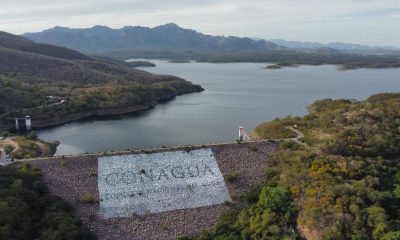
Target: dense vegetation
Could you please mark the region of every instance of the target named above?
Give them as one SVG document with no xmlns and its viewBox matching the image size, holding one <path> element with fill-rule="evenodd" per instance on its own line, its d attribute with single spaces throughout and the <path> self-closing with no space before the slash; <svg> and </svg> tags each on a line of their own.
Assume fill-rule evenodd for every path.
<svg viewBox="0 0 400 240">
<path fill-rule="evenodd" d="M 59 143 L 57 142 L 46 142 L 37 138 L 36 135 L 32 138 L 32 133 L 35 134 L 34 130 L 29 135 L 25 136 L 15 136 L 15 142 L 19 147 L 14 151 L 10 152 L 10 156 L 16 159 L 27 159 L 31 158 L 42 157 L 53 156 L 56 151 L 57 147 Z M 6 149 L 11 146 L 10 145 L 6 145 Z"/>
<path fill-rule="evenodd" d="M 295 67 L 299 65 L 311 65 L 315 66 L 324 65 L 337 65 L 339 70 L 350 70 L 364 68 L 378 69 L 383 68 L 400 68 L 400 59 L 398 55 L 366 55 L 348 54 L 332 51 L 329 49 L 322 49 L 317 52 L 310 52 L 278 50 L 270 50 L 263 52 L 238 52 L 234 51 L 228 52 L 211 53 L 188 51 L 159 51 L 155 50 L 143 51 L 131 51 L 129 55 L 126 55 L 126 52 L 120 53 L 110 53 L 109 55 L 119 58 L 124 58 L 129 57 L 155 59 L 153 58 L 169 59 L 194 60 L 198 62 L 227 63 L 246 62 L 269 63 L 276 63 L 270 67 L 265 67 L 268 69 L 279 69 L 285 67 Z"/>
<path fill-rule="evenodd" d="M 345 70 L 364 68 L 396 68 L 400 67 L 400 58 L 397 56 L 362 55 L 347 54 L 331 52 L 325 52 L 324 51 L 317 53 L 272 51 L 268 53 L 249 53 L 233 54 L 207 55 L 194 57 L 195 59 L 201 62 L 270 62 L 277 63 L 276 68 L 300 65 L 324 65 L 328 64 L 340 66 L 340 69 Z"/>
<path fill-rule="evenodd" d="M 337 65 L 339 70 L 348 70 L 364 68 L 380 69 L 381 68 L 400 68 L 400 62 L 399 54 L 393 55 L 367 55 L 347 54 L 328 49 L 321 49 L 316 52 L 310 52 L 279 50 L 268 50 L 263 52 L 249 51 L 245 52 L 235 51 L 213 53 L 189 51 L 158 51 L 154 50 L 141 51 L 117 52 L 107 53 L 107 55 L 122 59 L 128 58 L 169 59 L 180 59 L 180 61 L 194 60 L 198 62 L 226 63 L 245 62 L 270 63 L 277 63 L 268 69 L 277 69 L 285 67 L 294 67 L 300 65 L 311 65 L 315 66 L 324 65 Z"/>
<path fill-rule="evenodd" d="M 304 117 L 288 117 L 277 121 L 284 125 L 297 125 L 299 130 L 305 134 L 303 141 L 309 144 L 309 149 L 291 141 L 282 142 L 274 155 L 272 164 L 266 171 L 266 184 L 245 200 L 238 198 L 232 208 L 220 221 L 212 232 L 205 233 L 194 238 L 198 240 L 217 239 L 298 239 L 302 238 L 324 240 L 342 239 L 363 240 L 371 239 L 396 240 L 400 238 L 400 93 L 374 95 L 362 102 L 328 99 L 315 102 L 310 108 L 310 113 Z M 264 124 L 259 127 L 270 126 L 270 124 Z M 246 202 L 246 207 L 240 207 Z"/>
<path fill-rule="evenodd" d="M 5 80 L 6 78 L 0 76 L 0 115 L 6 113 L 13 111 L 16 109 L 21 109 L 33 107 L 41 105 L 43 100 L 46 98 L 44 94 L 39 87 L 31 86 L 32 85 L 23 84 L 18 81 Z"/>
<path fill-rule="evenodd" d="M 156 65 L 154 63 L 146 61 L 129 61 L 126 63 L 133 67 L 137 68 L 138 67 L 155 67 Z"/>
<path fill-rule="evenodd" d="M 146 72 L 137 70 L 127 63 L 106 58 L 92 58 L 69 49 L 42 44 L 38 44 L 24 38 L 0 32 L 0 126 L 5 123 L 6 117 L 20 117 L 26 115 L 33 115 L 33 124 L 36 120 L 59 119 L 66 115 L 105 108 L 122 108 L 169 99 L 177 95 L 204 90 L 200 86 L 192 84 L 182 79 L 171 76 L 153 75 Z M 63 104 L 57 105 L 61 100 L 65 100 Z"/>
<path fill-rule="evenodd" d="M 78 220 L 74 215 L 71 207 L 61 199 L 50 195 L 47 188 L 41 178 L 41 174 L 39 169 L 32 168 L 28 165 L 20 166 L 11 165 L 6 167 L 0 167 L 0 239 L 8 239 L 23 240 L 27 239 L 48 240 L 86 240 L 95 239 L 95 236 L 82 224 Z"/>
</svg>

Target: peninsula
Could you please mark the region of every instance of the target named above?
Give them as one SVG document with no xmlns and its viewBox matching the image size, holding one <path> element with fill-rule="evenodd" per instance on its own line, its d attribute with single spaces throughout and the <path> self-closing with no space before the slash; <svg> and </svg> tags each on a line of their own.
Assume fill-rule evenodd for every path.
<svg viewBox="0 0 400 240">
<path fill-rule="evenodd" d="M 152 64 L 144 62 L 134 64 L 102 57 L 90 57 L 70 49 L 44 44 L 40 44 L 24 38 L 0 31 L 0 129 L 6 130 L 15 127 L 13 118 L 20 118 L 28 115 L 31 116 L 33 128 L 53 126 L 90 117 L 116 115 L 141 111 L 151 108 L 159 102 L 170 100 L 179 95 L 203 91 L 201 86 L 193 84 L 178 77 L 152 74 L 133 68 L 139 65 L 153 66 Z"/>
</svg>

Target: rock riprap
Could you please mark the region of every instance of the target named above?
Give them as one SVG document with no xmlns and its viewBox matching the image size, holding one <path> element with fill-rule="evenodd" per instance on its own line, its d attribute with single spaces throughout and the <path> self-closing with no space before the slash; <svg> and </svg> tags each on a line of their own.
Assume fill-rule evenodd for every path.
<svg viewBox="0 0 400 240">
<path fill-rule="evenodd" d="M 98 172 L 99 208 L 100 214 L 103 218 L 130 217 L 134 215 L 143 215 L 149 213 L 157 213 L 180 209 L 185 209 L 220 204 L 231 200 L 230 196 L 212 150 L 208 148 L 189 151 L 181 151 L 105 157 L 98 158 Z"/>
</svg>

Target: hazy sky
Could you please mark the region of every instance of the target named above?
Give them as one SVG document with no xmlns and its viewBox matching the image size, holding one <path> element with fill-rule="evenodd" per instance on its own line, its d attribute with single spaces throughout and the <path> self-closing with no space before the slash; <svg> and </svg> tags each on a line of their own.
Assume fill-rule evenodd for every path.
<svg viewBox="0 0 400 240">
<path fill-rule="evenodd" d="M 194 29 L 207 34 L 245 36 L 272 39 L 280 38 L 290 40 L 329 42 L 335 41 L 350 42 L 372 45 L 391 45 L 400 47 L 400 0 L 157 0 L 44 0 L 0 0 L 0 30 L 16 34 L 39 31 L 56 26 L 62 26 L 78 28 L 99 25 L 104 25 L 116 28 L 133 25 L 152 26 L 173 22 L 183 27 Z"/>
</svg>

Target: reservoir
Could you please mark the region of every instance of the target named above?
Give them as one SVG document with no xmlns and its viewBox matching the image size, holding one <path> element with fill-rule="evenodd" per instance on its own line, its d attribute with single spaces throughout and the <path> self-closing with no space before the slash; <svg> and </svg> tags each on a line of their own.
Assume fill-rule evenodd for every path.
<svg viewBox="0 0 400 240">
<path fill-rule="evenodd" d="M 205 92 L 184 95 L 166 103 L 159 104 L 153 109 L 119 119 L 80 121 L 53 128 L 38 131 L 39 138 L 46 140 L 57 140 L 61 143 L 58 148 L 56 155 L 62 155 L 113 150 L 125 150 L 131 148 L 155 147 L 185 144 L 195 144 L 219 142 L 236 140 L 238 127 L 243 126 L 248 133 L 262 122 L 289 115 L 303 115 L 307 113 L 307 106 L 316 100 L 327 98 L 342 98 L 362 100 L 375 93 L 386 92 L 400 92 L 400 69 L 366 69 L 343 71 L 337 70 L 335 66 L 328 65 L 320 66 L 304 66 L 274 70 L 263 68 L 268 64 L 262 63 L 170 63 L 166 61 L 152 60 L 157 66 L 152 68 L 140 68 L 151 73 L 174 75 L 200 85 L 204 88 Z"/>
</svg>

